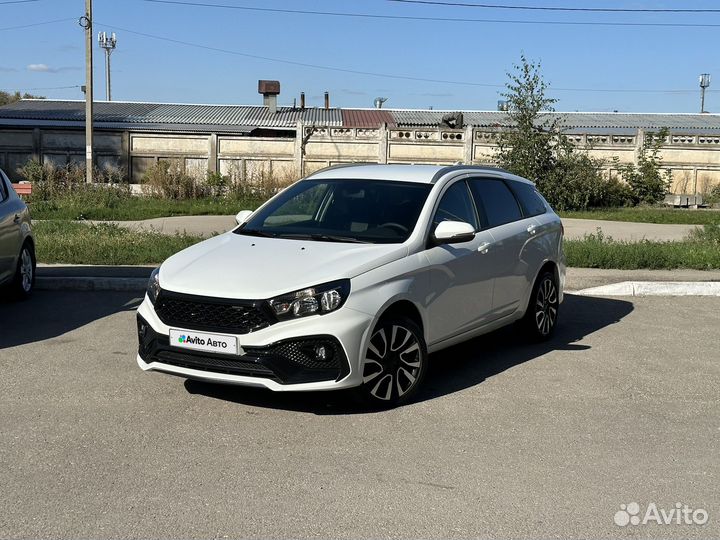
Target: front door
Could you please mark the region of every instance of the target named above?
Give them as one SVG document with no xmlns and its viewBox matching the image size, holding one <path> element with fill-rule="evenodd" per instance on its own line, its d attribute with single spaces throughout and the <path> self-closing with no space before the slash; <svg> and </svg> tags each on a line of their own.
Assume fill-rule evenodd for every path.
<svg viewBox="0 0 720 540">
<path fill-rule="evenodd" d="M 425 252 L 429 263 L 431 292 L 428 302 L 429 321 L 427 332 L 430 344 L 436 343 L 475 328 L 487 321 L 492 308 L 493 274 L 491 259 L 493 257 L 491 249 L 486 249 L 493 244 L 492 233 L 480 230 L 472 240 L 463 243 L 438 245 L 430 248 Z M 431 231 L 441 222 L 447 220 L 468 222 L 479 230 L 479 225 L 475 209 L 465 180 L 459 180 L 448 187 L 442 196 L 434 217 Z"/>
</svg>

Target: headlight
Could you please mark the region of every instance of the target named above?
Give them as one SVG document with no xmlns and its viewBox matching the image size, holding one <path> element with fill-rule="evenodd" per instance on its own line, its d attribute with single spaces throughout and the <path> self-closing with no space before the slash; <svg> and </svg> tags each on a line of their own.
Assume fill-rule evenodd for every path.
<svg viewBox="0 0 720 540">
<path fill-rule="evenodd" d="M 150 276 L 147 288 L 147 294 L 152 304 L 154 304 L 160 291 L 159 274 L 160 267 L 153 270 Z"/>
<path fill-rule="evenodd" d="M 301 290 L 272 299 L 268 301 L 270 308 L 280 321 L 315 314 L 323 314 L 334 311 L 341 307 L 350 293 L 350 280 L 341 280 Z"/>
</svg>

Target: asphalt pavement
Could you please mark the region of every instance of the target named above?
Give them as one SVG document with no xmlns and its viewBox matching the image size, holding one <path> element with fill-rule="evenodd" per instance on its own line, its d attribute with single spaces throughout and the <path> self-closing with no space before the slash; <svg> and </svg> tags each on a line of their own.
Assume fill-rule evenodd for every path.
<svg viewBox="0 0 720 540">
<path fill-rule="evenodd" d="M 135 309 L 140 295 L 130 292 L 38 292 L 29 303 L 0 303 L 0 478 L 0 538 L 189 538 L 547 538 L 551 537 L 704 538 L 720 536 L 720 333 L 720 298 L 602 298 L 567 296 L 555 338 L 547 344 L 526 344 L 511 327 L 434 355 L 428 383 L 417 402 L 395 410 L 373 413 L 357 408 L 345 393 L 287 394 L 194 382 L 166 375 L 141 372 L 135 363 Z M 669 512 L 678 502 L 709 513 L 706 525 L 615 525 L 614 516 L 633 501 L 644 511 L 652 503 Z"/>
</svg>

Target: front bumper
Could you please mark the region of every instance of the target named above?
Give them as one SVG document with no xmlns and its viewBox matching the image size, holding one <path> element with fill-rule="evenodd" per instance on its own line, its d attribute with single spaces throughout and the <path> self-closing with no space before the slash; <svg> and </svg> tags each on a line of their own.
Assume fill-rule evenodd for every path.
<svg viewBox="0 0 720 540">
<path fill-rule="evenodd" d="M 161 321 L 147 297 L 138 309 L 138 332 L 139 344 L 137 362 L 142 369 L 159 371 L 195 379 L 233 384 L 263 387 L 277 391 L 331 390 L 361 385 L 359 352 L 363 350 L 372 322 L 372 317 L 348 308 L 342 308 L 334 313 L 288 321 L 246 334 L 236 335 L 246 354 L 232 355 L 193 351 L 171 346 L 169 342 L 170 328 Z M 318 362 L 311 352 L 318 346 L 324 346 L 330 353 L 328 362 Z"/>
</svg>

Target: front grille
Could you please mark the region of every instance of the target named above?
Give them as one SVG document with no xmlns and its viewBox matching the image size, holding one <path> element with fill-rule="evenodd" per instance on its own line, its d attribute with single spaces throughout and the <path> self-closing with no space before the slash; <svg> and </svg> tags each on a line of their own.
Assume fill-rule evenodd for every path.
<svg viewBox="0 0 720 540">
<path fill-rule="evenodd" d="M 279 382 L 277 375 L 270 369 L 263 365 L 248 361 L 231 358 L 226 359 L 198 354 L 196 353 L 188 354 L 164 350 L 157 353 L 156 360 L 166 364 L 211 372 L 245 376 L 268 378 Z"/>
<path fill-rule="evenodd" d="M 260 302 L 203 297 L 161 291 L 155 305 L 155 310 L 159 318 L 168 326 L 196 330 L 221 331 L 237 334 L 245 334 L 268 326 L 276 322 L 272 316 Z"/>
</svg>

